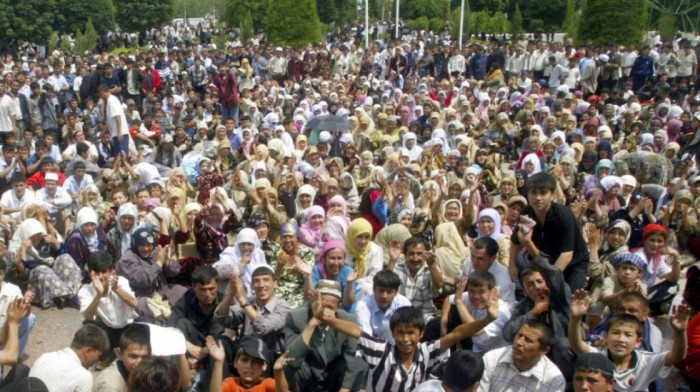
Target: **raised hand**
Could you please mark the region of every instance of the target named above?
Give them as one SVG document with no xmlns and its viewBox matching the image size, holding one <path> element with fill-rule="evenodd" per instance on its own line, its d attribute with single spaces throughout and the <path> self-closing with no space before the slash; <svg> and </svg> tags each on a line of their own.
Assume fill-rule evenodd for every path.
<svg viewBox="0 0 700 392">
<path fill-rule="evenodd" d="M 589 310 L 592 301 L 587 290 L 582 289 L 578 289 L 573 295 L 570 302 L 570 313 L 572 318 L 582 318 Z"/>
<path fill-rule="evenodd" d="M 487 308 L 487 314 L 490 319 L 494 320 L 498 318 L 499 310 L 499 301 L 500 295 L 497 287 L 491 290 L 488 301 Z"/>
<path fill-rule="evenodd" d="M 359 278 L 360 274 L 360 270 L 359 269 L 355 269 L 348 275 L 346 279 L 347 283 L 351 283 L 355 281 Z"/>
<path fill-rule="evenodd" d="M 312 306 L 312 311 L 314 318 L 319 319 L 317 320 L 322 321 L 322 315 L 323 309 L 324 309 L 322 304 L 320 290 L 316 289 L 313 292 Z"/>
<path fill-rule="evenodd" d="M 35 294 L 32 289 L 31 286 L 32 285 L 27 285 L 27 288 L 25 292 L 23 297 L 25 302 L 27 305 L 31 305 L 33 302 L 35 298 Z"/>
<path fill-rule="evenodd" d="M 455 301 L 458 299 L 462 299 L 464 292 L 465 291 L 468 284 L 469 279 L 466 275 L 458 282 L 456 286 L 455 297 Z"/>
<path fill-rule="evenodd" d="M 90 277 L 93 285 L 99 297 L 105 297 L 108 295 L 109 291 L 109 285 L 105 285 L 97 275 L 94 271 L 90 271 Z"/>
<path fill-rule="evenodd" d="M 390 243 L 389 252 L 390 260 L 394 260 L 395 261 L 399 260 L 400 257 L 402 252 L 401 245 L 398 241 L 394 240 L 391 240 Z"/>
<path fill-rule="evenodd" d="M 22 298 L 16 298 L 9 306 L 7 311 L 7 315 L 8 321 L 13 321 L 19 323 L 21 320 L 29 315 L 31 308 Z"/>
<path fill-rule="evenodd" d="M 294 361 L 294 358 L 289 358 L 290 353 L 289 351 L 285 351 L 275 362 L 273 366 L 273 372 L 277 372 L 282 371 L 292 362 Z"/>
<path fill-rule="evenodd" d="M 674 307 L 671 318 L 670 323 L 673 328 L 678 331 L 684 331 L 687 327 L 688 322 L 691 315 L 692 311 L 689 305 L 686 304 L 682 304 Z"/>
<path fill-rule="evenodd" d="M 208 351 L 210 356 L 217 362 L 223 362 L 225 359 L 225 351 L 221 342 L 222 341 L 215 341 L 212 336 L 207 336 L 206 341 L 206 347 Z"/>
<path fill-rule="evenodd" d="M 423 254 L 423 258 L 428 266 L 428 267 L 432 267 L 435 264 L 436 260 L 436 256 L 434 252 L 435 251 L 423 251 L 422 256 Z"/>
<path fill-rule="evenodd" d="M 306 275 L 310 275 L 313 273 L 312 266 L 308 263 L 307 263 L 297 256 L 295 259 L 295 265 L 294 263 L 295 270 L 302 274 Z"/>
<path fill-rule="evenodd" d="M 168 263 L 169 257 L 170 245 L 166 245 L 165 247 L 158 245 L 158 250 L 159 250 L 157 258 L 156 263 L 157 264 L 162 267 Z"/>
</svg>

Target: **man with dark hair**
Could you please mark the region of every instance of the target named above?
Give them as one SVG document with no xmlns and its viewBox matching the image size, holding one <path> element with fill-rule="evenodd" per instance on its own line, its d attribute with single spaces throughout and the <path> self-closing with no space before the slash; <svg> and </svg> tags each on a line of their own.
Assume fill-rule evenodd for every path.
<svg viewBox="0 0 700 392">
<path fill-rule="evenodd" d="M 424 341 L 434 340 L 440 337 L 440 327 L 439 314 L 433 302 L 443 286 L 443 278 L 442 273 L 437 264 L 434 251 L 429 250 L 430 246 L 424 237 L 415 236 L 408 239 L 404 244 L 404 251 L 405 259 L 397 262 L 395 266 L 391 264 L 386 268 L 395 271 L 401 282 L 399 293 L 409 299 L 412 305 L 422 311 L 426 322 Z"/>
<path fill-rule="evenodd" d="M 16 173 L 10 180 L 11 189 L 4 192 L 0 198 L 0 204 L 3 208 L 3 213 L 13 219 L 19 218 L 20 212 L 23 206 L 34 201 L 35 197 L 34 191 L 27 189 L 27 177 L 20 173 Z"/>
<path fill-rule="evenodd" d="M 31 313 L 31 304 L 36 297 L 30 287 L 23 295 L 21 290 L 17 285 L 4 281 L 7 268 L 7 264 L 4 259 L 0 259 L 0 349 L 0 366 L 5 365 L 12 365 L 16 364 L 21 356 L 28 341 L 29 334 L 34 326 L 37 317 Z"/>
<path fill-rule="evenodd" d="M 358 324 L 363 331 L 369 335 L 381 338 L 393 342 L 389 325 L 390 320 L 395 311 L 400 308 L 406 306 L 412 306 L 411 301 L 403 295 L 397 293 L 402 282 L 398 275 L 394 272 L 390 270 L 381 270 L 373 277 L 373 294 L 364 297 L 357 302 L 355 310 L 355 314 L 358 320 Z"/>
<path fill-rule="evenodd" d="M 215 310 L 222 300 L 223 296 L 218 290 L 218 273 L 214 267 L 203 265 L 194 270 L 191 276 L 192 287 L 178 300 L 174 307 L 173 312 L 166 325 L 178 328 L 184 333 L 186 341 L 187 351 L 191 360 L 195 363 L 209 356 L 206 348 L 206 337 L 211 335 L 218 338 L 224 331 L 224 327 L 214 321 Z"/>
<path fill-rule="evenodd" d="M 570 207 L 553 202 L 557 185 L 555 178 L 545 173 L 538 173 L 527 179 L 527 191 L 529 205 L 522 210 L 521 217 L 521 223 L 517 225 L 511 238 L 509 269 L 511 277 L 514 281 L 518 277 L 519 271 L 525 268 L 524 262 L 519 265 L 518 257 L 521 250 L 524 246 L 530 259 L 543 255 L 553 261 L 555 266 L 563 271 L 566 282 L 572 291 L 582 288 L 586 283 L 589 254 L 581 229 Z M 534 226 L 522 223 L 524 215 L 535 222 Z"/>
<path fill-rule="evenodd" d="M 574 364 L 575 373 L 574 374 L 574 392 L 613 392 L 615 389 L 616 381 L 614 377 L 615 367 L 613 363 L 604 355 L 599 353 L 589 353 L 581 355 L 577 358 Z"/>
<path fill-rule="evenodd" d="M 92 323 L 103 329 L 109 336 L 111 346 L 115 347 L 119 342 L 120 337 L 126 328 L 137 316 L 135 309 L 137 305 L 137 301 L 127 279 L 116 274 L 114 262 L 111 255 L 104 251 L 97 251 L 90 254 L 87 263 L 88 270 L 91 283 L 83 285 L 77 294 L 80 301 L 80 311 L 84 318 L 86 323 Z"/>
<path fill-rule="evenodd" d="M 36 361 L 30 371 L 29 376 L 38 378 L 47 385 L 51 385 L 51 390 L 60 391 L 91 392 L 93 384 L 92 373 L 88 370 L 99 361 L 100 357 L 109 351 L 110 347 L 108 336 L 102 329 L 94 325 L 85 324 L 75 334 L 70 346 L 59 351 L 42 354 Z"/>
<path fill-rule="evenodd" d="M 482 392 L 492 391 L 496 392 L 514 390 L 513 386 L 517 385 L 517 390 L 527 392 L 564 391 L 566 382 L 560 370 L 546 357 L 553 345 L 552 329 L 546 324 L 537 320 L 530 320 L 523 324 L 515 336 L 513 345 L 493 350 L 485 354 L 483 358 L 485 367 L 484 373 L 477 391 Z"/>
<path fill-rule="evenodd" d="M 151 356 L 150 337 L 149 327 L 144 324 L 132 324 L 125 328 L 119 339 L 118 344 L 115 350 L 117 359 L 110 366 L 95 374 L 93 392 L 126 392 L 128 378 L 143 360 Z"/>
<path fill-rule="evenodd" d="M 284 298 L 276 298 L 275 293 L 278 283 L 274 270 L 269 266 L 265 264 L 253 269 L 251 280 L 251 289 L 254 293 L 254 299 L 249 300 L 245 292 L 244 285 L 239 275 L 231 274 L 227 293 L 217 308 L 215 318 L 226 327 L 236 330 L 242 325 L 241 336 L 252 336 L 260 339 L 266 344 L 267 348 L 276 358 L 286 351 L 284 345 L 284 331 L 285 319 L 291 308 Z M 235 298 L 236 303 L 232 304 Z"/>
<path fill-rule="evenodd" d="M 128 157 L 129 151 L 129 134 L 127 120 L 121 103 L 117 97 L 113 95 L 109 88 L 105 85 L 100 85 L 98 92 L 100 96 L 105 103 L 105 116 L 108 126 L 110 135 L 112 139 L 112 146 L 115 155 L 119 155 L 120 151 L 124 151 Z"/>
<path fill-rule="evenodd" d="M 507 268 L 502 264 L 496 260 L 498 256 L 499 248 L 497 241 L 487 236 L 483 236 L 475 240 L 470 249 L 470 255 L 463 264 L 460 276 L 461 279 L 468 277 L 475 271 L 486 271 L 490 273 L 494 276 L 499 292 L 501 298 L 510 308 L 514 307 L 516 303 L 514 287 Z"/>
<path fill-rule="evenodd" d="M 443 367 L 441 380 L 435 380 L 427 381 L 419 385 L 413 392 L 475 392 L 484 373 L 484 363 L 481 357 L 478 355 L 466 350 L 454 350 Z"/>
</svg>

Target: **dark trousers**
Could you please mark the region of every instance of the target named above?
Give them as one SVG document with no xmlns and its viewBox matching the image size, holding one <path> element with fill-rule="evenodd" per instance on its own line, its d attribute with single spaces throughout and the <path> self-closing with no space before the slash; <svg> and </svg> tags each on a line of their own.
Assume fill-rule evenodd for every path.
<svg viewBox="0 0 700 392">
<path fill-rule="evenodd" d="M 367 378 L 367 364 L 358 357 L 354 357 L 351 364 L 347 364 L 343 356 L 328 364 L 322 379 L 317 379 L 307 363 L 303 362 L 295 366 L 288 366 L 285 370 L 285 374 L 291 391 L 296 392 L 318 392 L 322 391 L 335 392 L 339 391 L 342 386 L 343 376 L 348 366 L 359 366 L 365 370 L 355 379 L 351 390 L 356 391 L 364 389 Z"/>
<path fill-rule="evenodd" d="M 2 380 L 0 384 L 0 392 L 11 392 L 18 391 L 23 386 L 29 386 L 33 388 L 24 389 L 25 390 L 47 390 L 45 389 L 40 389 L 40 387 L 46 388 L 45 384 L 40 380 L 36 378 L 28 378 L 30 368 L 23 364 L 16 364 Z"/>
<path fill-rule="evenodd" d="M 128 99 L 133 99 L 136 105 L 136 107 L 141 113 L 142 109 L 142 101 L 141 96 L 140 94 L 136 94 L 132 95 L 127 92 L 125 88 L 123 91 L 122 89 L 122 94 L 124 101 L 124 102 Z"/>
</svg>

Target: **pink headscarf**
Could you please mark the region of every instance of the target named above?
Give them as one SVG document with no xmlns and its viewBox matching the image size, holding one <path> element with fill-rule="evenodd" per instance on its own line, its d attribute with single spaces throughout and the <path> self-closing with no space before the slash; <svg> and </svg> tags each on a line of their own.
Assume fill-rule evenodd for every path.
<svg viewBox="0 0 700 392">
<path fill-rule="evenodd" d="M 321 238 L 323 232 L 323 228 L 319 229 L 314 228 L 311 223 L 313 217 L 317 216 L 321 216 L 325 218 L 325 212 L 322 206 L 314 205 L 308 209 L 307 216 L 307 220 L 300 228 L 300 234 L 299 238 L 300 242 L 312 248 L 314 248 Z"/>
<path fill-rule="evenodd" d="M 323 279 L 327 279 L 328 277 L 325 267 L 325 256 L 328 251 L 335 249 L 342 249 L 346 254 L 347 252 L 345 242 L 340 240 L 330 240 L 325 243 L 318 264 L 319 271 Z"/>
<path fill-rule="evenodd" d="M 668 137 L 668 142 L 676 142 L 680 135 L 680 131 L 683 124 L 680 120 L 676 119 L 672 119 L 667 122 L 666 126 Z"/>
<path fill-rule="evenodd" d="M 324 247 L 326 242 L 334 240 L 340 241 L 344 241 L 349 224 L 346 217 L 334 216 L 327 220 L 326 225 L 324 229 L 319 242 L 317 243 L 314 251 L 317 258 L 322 256 Z"/>
</svg>

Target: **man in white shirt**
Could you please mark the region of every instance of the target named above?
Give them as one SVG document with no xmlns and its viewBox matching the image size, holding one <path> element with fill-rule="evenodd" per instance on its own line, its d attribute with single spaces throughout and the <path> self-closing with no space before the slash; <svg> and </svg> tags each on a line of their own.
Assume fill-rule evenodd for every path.
<svg viewBox="0 0 700 392">
<path fill-rule="evenodd" d="M 16 118 L 15 114 L 14 103 L 10 95 L 6 94 L 6 86 L 4 80 L 0 79 L 0 136 L 4 139 L 5 135 L 14 131 Z"/>
<path fill-rule="evenodd" d="M 0 260 L 0 345 L 3 349 L 0 352 L 0 356 L 4 356 L 6 350 L 10 349 L 10 338 L 8 329 L 12 327 L 17 327 L 18 351 L 17 356 L 12 355 L 15 362 L 18 360 L 27 344 L 29 335 L 36 321 L 36 316 L 29 311 L 35 295 L 29 286 L 23 297 L 20 287 L 8 282 L 4 282 L 7 266 L 5 260 Z M 8 311 L 11 305 L 18 299 L 22 301 L 28 310 L 26 315 L 22 315 L 22 318 L 18 322 L 17 326 L 12 326 L 10 320 L 11 316 Z"/>
<path fill-rule="evenodd" d="M 35 377 L 47 384 L 49 392 L 91 392 L 93 383 L 92 373 L 88 370 L 99 361 L 100 357 L 109 351 L 110 347 L 108 336 L 103 330 L 94 325 L 85 324 L 75 334 L 70 346 L 59 351 L 46 353 L 39 357 L 30 370 L 29 377 Z"/>
<path fill-rule="evenodd" d="M 558 87 L 563 84 L 566 79 L 569 75 L 569 70 L 565 67 L 560 64 L 556 63 L 556 56 L 549 56 L 549 64 L 544 71 L 544 75 L 549 77 L 548 84 L 550 89 L 554 89 Z"/>
<path fill-rule="evenodd" d="M 20 212 L 23 206 L 35 200 L 35 192 L 27 188 L 27 178 L 19 172 L 12 177 L 10 182 L 12 189 L 4 192 L 0 198 L 0 203 L 4 210 L 4 214 L 15 220 L 19 219 Z"/>
<path fill-rule="evenodd" d="M 566 381 L 560 370 L 546 355 L 551 349 L 554 339 L 552 329 L 545 323 L 535 320 L 530 320 L 522 326 L 515 337 L 513 345 L 490 351 L 484 355 L 484 373 L 476 392 L 564 392 L 566 385 Z"/>
<path fill-rule="evenodd" d="M 373 294 L 363 297 L 356 305 L 355 313 L 360 328 L 367 334 L 393 342 L 390 326 L 390 320 L 392 316 L 398 308 L 412 305 L 410 300 L 397 292 L 401 284 L 399 276 L 394 272 L 390 270 L 381 270 L 373 277 Z"/>
<path fill-rule="evenodd" d="M 98 251 L 90 254 L 87 263 L 91 283 L 83 285 L 78 294 L 81 306 L 80 311 L 87 322 L 91 322 L 103 329 L 108 334 L 111 347 L 117 347 L 122 333 L 137 315 L 135 309 L 137 305 L 137 301 L 127 279 L 116 275 L 113 259 L 109 253 L 102 251 Z"/>
<path fill-rule="evenodd" d="M 98 92 L 105 103 L 105 115 L 112 140 L 113 147 L 118 155 L 120 151 L 125 151 L 128 157 L 129 149 L 129 135 L 127 122 L 122 105 L 118 98 L 111 94 L 108 86 L 103 84 L 98 87 Z"/>
<path fill-rule="evenodd" d="M 50 172 L 45 175 L 44 181 L 45 187 L 40 189 L 36 192 L 35 199 L 36 202 L 46 208 L 51 218 L 55 220 L 61 211 L 72 204 L 72 199 L 69 193 L 59 185 L 59 178 L 57 174 L 53 172 Z"/>
</svg>

